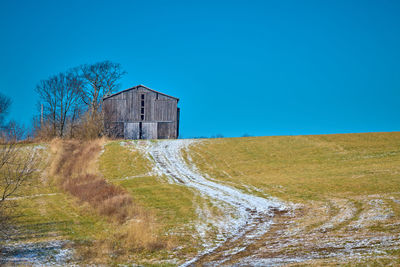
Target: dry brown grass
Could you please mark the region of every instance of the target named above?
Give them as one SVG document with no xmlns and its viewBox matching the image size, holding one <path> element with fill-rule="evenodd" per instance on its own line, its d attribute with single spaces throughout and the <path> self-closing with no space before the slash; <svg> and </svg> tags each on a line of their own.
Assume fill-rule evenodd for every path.
<svg viewBox="0 0 400 267">
<path fill-rule="evenodd" d="M 85 174 L 73 179 L 66 179 L 62 184 L 62 188 L 67 192 L 68 192 L 82 201 L 89 203 L 92 206 L 98 211 L 100 215 L 106 216 L 112 218 L 121 223 L 122 223 L 131 215 L 130 212 L 132 204 L 132 199 L 130 195 L 120 188 L 107 183 L 104 179 L 100 178 L 93 174 Z"/>
<path fill-rule="evenodd" d="M 98 240 L 96 248 L 105 247 L 113 251 L 117 250 L 122 252 L 146 250 L 152 251 L 166 247 L 167 242 L 160 239 L 158 232 L 158 227 L 154 215 L 140 206 L 134 203 L 131 195 L 124 189 L 116 185 L 107 182 L 97 170 L 97 159 L 105 141 L 104 139 L 83 142 L 74 140 L 67 141 L 56 139 L 51 142 L 52 151 L 54 155 L 53 160 L 51 164 L 49 173 L 53 176 L 57 178 L 57 182 L 62 189 L 77 198 L 81 204 L 86 203 L 100 215 L 108 218 L 110 222 L 115 224 L 114 237 L 110 240 Z M 92 255 L 94 250 L 90 250 Z"/>
<path fill-rule="evenodd" d="M 83 141 L 69 140 L 54 139 L 51 143 L 51 149 L 54 155 L 50 170 L 50 174 L 54 175 L 63 179 L 74 178 L 89 173 L 97 175 L 97 170 L 96 163 L 97 157 L 102 148 L 105 139 L 100 139 L 84 142 Z"/>
</svg>

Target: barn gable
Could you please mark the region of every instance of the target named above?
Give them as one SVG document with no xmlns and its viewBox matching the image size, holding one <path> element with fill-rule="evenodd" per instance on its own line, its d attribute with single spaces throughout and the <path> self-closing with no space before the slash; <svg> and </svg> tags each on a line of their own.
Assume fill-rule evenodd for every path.
<svg viewBox="0 0 400 267">
<path fill-rule="evenodd" d="M 179 99 L 149 88 L 143 85 L 138 85 L 103 98 L 103 105 L 106 131 L 109 135 L 120 138 L 131 139 L 163 139 L 178 138 L 179 132 L 179 109 L 177 106 Z"/>
<path fill-rule="evenodd" d="M 145 91 L 153 92 L 154 93 L 159 94 L 162 98 L 166 98 L 177 99 L 175 100 L 179 101 L 179 98 L 174 97 L 152 89 L 143 85 L 138 85 L 133 87 L 132 87 L 116 93 L 110 95 L 103 98 L 103 100 L 128 92 L 132 90 Z"/>
</svg>

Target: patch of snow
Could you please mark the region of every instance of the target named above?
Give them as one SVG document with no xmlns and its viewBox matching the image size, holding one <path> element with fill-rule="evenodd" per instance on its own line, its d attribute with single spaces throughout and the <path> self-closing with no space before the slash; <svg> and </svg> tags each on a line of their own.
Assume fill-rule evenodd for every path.
<svg viewBox="0 0 400 267">
<path fill-rule="evenodd" d="M 201 237 L 205 237 L 210 229 L 210 223 L 217 232 L 217 236 L 219 240 L 216 245 L 210 241 L 204 244 L 205 250 L 197 257 L 185 263 L 181 266 L 187 266 L 194 263 L 201 257 L 212 252 L 230 239 L 233 241 L 240 238 L 245 240 L 240 244 L 247 246 L 265 233 L 269 228 L 275 211 L 287 211 L 289 208 L 286 204 L 274 198 L 264 198 L 248 194 L 229 186 L 220 184 L 213 180 L 209 179 L 198 171 L 193 163 L 189 165 L 182 155 L 182 150 L 186 149 L 191 145 L 198 141 L 186 139 L 184 140 L 161 140 L 156 142 L 146 141 L 138 143 L 140 151 L 143 151 L 154 164 L 153 171 L 159 175 L 167 177 L 169 182 L 177 184 L 191 188 L 197 192 L 203 197 L 210 200 L 215 207 L 219 207 L 223 215 L 217 219 L 204 209 L 198 209 L 198 214 L 200 222 L 197 229 Z M 234 253 L 240 252 L 244 248 L 238 248 Z"/>
<path fill-rule="evenodd" d="M 393 197 L 390 197 L 391 200 L 397 204 L 400 204 L 400 200 L 397 199 Z"/>
<path fill-rule="evenodd" d="M 394 216 L 393 212 L 389 207 L 385 205 L 385 201 L 381 199 L 372 199 L 367 202 L 368 209 L 361 214 L 358 220 L 351 224 L 349 226 L 355 229 L 361 228 L 372 225 L 378 221 L 383 221 L 389 219 Z"/>
<path fill-rule="evenodd" d="M 117 179 L 113 179 L 117 181 L 130 180 L 136 178 L 148 177 L 153 175 L 153 173 L 149 172 L 150 173 L 140 174 L 142 175 L 129 176 Z"/>
<path fill-rule="evenodd" d="M 25 243 L 7 244 L 1 248 L 0 253 L 0 264 L 22 265 L 26 264 L 35 266 L 50 265 L 59 265 L 67 263 L 73 259 L 73 250 L 69 248 L 65 248 L 65 245 L 70 241 L 62 240 L 54 240 L 56 241 L 38 242 L 34 243 L 34 242 Z"/>
<path fill-rule="evenodd" d="M 332 229 L 337 226 L 344 222 L 353 218 L 356 212 L 356 208 L 352 202 L 345 199 L 332 199 L 331 202 L 334 207 L 339 211 L 337 215 L 333 216 L 330 220 L 317 229 L 318 230 L 322 232 L 325 232 Z"/>
<path fill-rule="evenodd" d="M 6 199 L 7 201 L 14 200 L 26 199 L 39 197 L 46 196 L 50 196 L 57 195 L 60 193 L 51 193 L 47 194 L 39 194 L 27 196 L 15 197 L 11 197 Z"/>
<path fill-rule="evenodd" d="M 46 149 L 46 146 L 40 145 L 35 145 L 34 147 L 33 145 L 33 150 L 36 150 L 34 151 L 38 150 L 42 150 Z"/>
</svg>

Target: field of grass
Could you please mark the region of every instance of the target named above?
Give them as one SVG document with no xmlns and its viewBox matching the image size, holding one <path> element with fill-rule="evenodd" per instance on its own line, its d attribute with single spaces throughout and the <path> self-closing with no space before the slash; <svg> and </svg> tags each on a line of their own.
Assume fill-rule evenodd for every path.
<svg viewBox="0 0 400 267">
<path fill-rule="evenodd" d="M 87 206 L 79 204 L 75 198 L 65 193 L 56 186 L 55 178 L 48 175 L 48 168 L 51 157 L 48 143 L 39 145 L 30 145 L 40 147 L 39 151 L 40 161 L 37 166 L 37 170 L 32 178 L 29 182 L 24 184 L 8 202 L 12 206 L 13 216 L 14 230 L 10 231 L 10 235 L 7 240 L 7 244 L 38 244 L 56 240 L 65 241 L 67 247 L 73 244 L 76 248 L 80 247 L 84 248 L 88 246 L 95 240 L 102 240 L 107 237 L 104 233 L 107 233 L 111 228 L 109 223 Z M 5 244 L 3 244 L 0 239 L 0 246 Z"/>
<path fill-rule="evenodd" d="M 183 152 L 188 163 L 194 163 L 199 170 L 219 182 L 259 196 L 273 196 L 293 204 L 296 208 L 290 218 L 278 216 L 272 229 L 260 244 L 254 244 L 254 252 L 265 258 L 272 252 L 263 250 L 266 241 L 292 245 L 273 252 L 280 255 L 295 256 L 316 251 L 324 256 L 353 244 L 347 239 L 351 237 L 357 242 L 370 238 L 392 240 L 393 244 L 400 244 L 400 132 L 389 133 L 341 134 L 329 135 L 228 138 L 201 140 Z M 194 256 L 201 250 L 200 241 L 192 237 L 197 219 L 196 207 L 205 201 L 196 192 L 182 185 L 168 183 L 166 177 L 158 177 L 152 170 L 151 160 L 144 156 L 134 142 L 120 141 L 100 141 L 90 157 L 74 148 L 69 156 L 60 161 L 60 143 L 54 152 L 54 144 L 42 144 L 44 157 L 38 173 L 30 184 L 25 185 L 14 200 L 17 229 L 9 241 L 16 242 L 38 242 L 48 240 L 67 240 L 76 251 L 80 262 L 113 264 L 133 262 L 149 265 L 172 265 Z M 105 214 L 93 203 L 60 184 L 60 174 L 73 170 L 69 175 L 75 178 L 88 172 L 105 181 L 118 192 L 123 192 L 131 201 L 128 207 L 136 211 L 121 221 L 114 220 L 113 213 Z M 399 245 L 393 245 L 386 249 L 385 255 L 372 251 L 364 261 L 349 260 L 341 263 L 353 265 L 369 262 L 375 265 L 400 264 Z M 162 245 L 150 249 L 141 243 L 146 237 Z M 333 262 L 321 259 L 305 262 L 316 265 L 329 265 Z M 61 169 L 57 169 L 53 164 L 57 160 L 63 163 Z M 138 232 L 146 233 L 150 229 L 151 235 L 138 236 Z M 357 251 L 364 249 L 358 245 L 354 245 Z M 132 225 L 138 229 L 129 230 Z M 68 165 L 79 161 L 78 165 Z M 324 247 L 316 246 L 324 243 Z"/>
<path fill-rule="evenodd" d="M 193 162 L 203 173 L 207 173 L 211 178 L 257 195 L 269 195 L 295 204 L 297 208 L 290 224 L 284 220 L 277 223 L 276 232 L 286 231 L 285 238 L 271 231 L 266 239 L 279 243 L 292 242 L 292 246 L 276 251 L 281 255 L 291 255 L 296 251 L 296 256 L 308 251 L 326 255 L 338 252 L 340 247 L 351 247 L 355 250 L 360 249 L 360 243 L 368 243 L 370 239 L 383 241 L 391 238 L 394 245 L 379 253 L 371 247 L 366 246 L 367 256 L 362 260 L 348 259 L 348 264 L 364 264 L 368 262 L 377 265 L 399 265 L 400 216 L 400 132 L 388 133 L 339 134 L 331 135 L 230 138 L 206 140 L 191 147 L 185 156 L 188 162 Z M 327 261 L 314 261 L 308 263 L 318 265 L 327 265 Z M 263 258 L 271 252 L 264 252 Z M 333 257 L 334 261 L 341 259 Z"/>
<path fill-rule="evenodd" d="M 146 208 L 154 213 L 160 226 L 160 235 L 167 235 L 169 236 L 173 246 L 185 247 L 178 253 L 188 253 L 197 252 L 199 244 L 192 238 L 193 226 L 196 220 L 196 214 L 194 209 L 193 202 L 196 197 L 190 189 L 182 186 L 167 183 L 164 177 L 157 177 L 157 175 L 152 173 L 152 167 L 149 161 L 137 150 L 130 149 L 119 141 L 108 142 L 104 149 L 104 153 L 100 157 L 98 162 L 100 171 L 107 180 L 127 190 L 131 195 L 135 202 Z"/>
<path fill-rule="evenodd" d="M 222 181 L 232 183 L 239 187 L 243 184 L 252 185 L 271 195 L 284 199 L 293 201 L 322 200 L 327 198 L 379 194 L 399 193 L 400 183 L 400 132 L 389 133 L 341 134 L 331 135 L 297 136 L 256 137 L 214 139 L 205 141 L 191 150 L 191 156 L 198 167 L 212 177 Z"/>
<path fill-rule="evenodd" d="M 168 184 L 163 177 L 158 177 L 151 172 L 150 162 L 137 151 L 126 148 L 117 141 L 106 142 L 101 140 L 85 144 L 70 141 L 64 142 L 57 140 L 47 144 L 42 144 L 42 160 L 39 170 L 31 181 L 23 186 L 11 201 L 15 206 L 15 221 L 18 229 L 7 241 L 17 244 L 37 243 L 58 240 L 66 241 L 67 247 L 73 247 L 80 263 L 100 263 L 112 264 L 134 262 L 149 265 L 153 264 L 167 266 L 189 255 L 195 256 L 199 249 L 198 240 L 191 238 L 196 217 L 193 207 L 194 193 L 185 187 Z M 109 201 L 101 204 L 104 198 L 90 198 L 91 194 L 101 196 L 109 193 L 109 186 L 114 186 L 118 192 L 127 193 L 134 201 L 127 207 L 122 207 L 120 202 Z M 103 179 L 110 185 L 105 188 L 92 188 L 90 182 Z M 122 221 L 114 218 L 121 214 L 120 209 L 128 209 L 128 217 Z M 76 186 L 84 187 L 88 191 L 77 190 Z M 112 209 L 118 212 L 104 212 Z M 97 200 L 99 204 L 91 203 Z M 98 186 L 97 182 L 92 186 Z"/>
</svg>

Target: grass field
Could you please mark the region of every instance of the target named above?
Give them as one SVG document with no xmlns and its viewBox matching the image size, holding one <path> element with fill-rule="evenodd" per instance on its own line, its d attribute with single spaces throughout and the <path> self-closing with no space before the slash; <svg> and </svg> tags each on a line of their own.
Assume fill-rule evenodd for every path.
<svg viewBox="0 0 400 267">
<path fill-rule="evenodd" d="M 76 248 L 80 246 L 85 247 L 94 240 L 99 240 L 104 238 L 104 234 L 111 228 L 108 222 L 87 206 L 79 204 L 75 198 L 65 193 L 56 186 L 55 178 L 48 175 L 48 167 L 51 160 L 50 148 L 48 144 L 32 145 L 33 146 L 40 146 L 40 157 L 41 161 L 37 167 L 38 169 L 29 183 L 24 184 L 13 198 L 8 201 L 14 207 L 13 209 L 15 228 L 7 240 L 8 244 L 37 244 L 44 243 L 56 240 L 65 241 L 66 246 L 71 247 L 73 243 Z M 25 255 L 18 250 L 13 252 L 17 255 L 21 253 L 23 258 Z M 37 256 L 43 253 L 39 248 Z M 35 250 L 34 245 L 29 250 Z M 34 253 L 32 257 L 36 257 Z"/>
<path fill-rule="evenodd" d="M 265 250 L 265 243 L 254 244 L 253 252 L 263 258 L 273 253 L 292 257 L 317 251 L 326 258 L 308 260 L 304 264 L 325 265 L 334 264 L 342 248 L 350 247 L 359 252 L 372 250 L 364 260 L 355 258 L 343 259 L 342 264 L 356 265 L 368 262 L 373 265 L 400 265 L 399 235 L 400 231 L 400 133 L 381 133 L 233 138 L 209 139 L 199 141 L 183 153 L 188 162 L 194 162 L 197 168 L 214 180 L 259 196 L 269 195 L 283 200 L 294 205 L 295 209 L 291 217 L 277 217 L 275 224 L 264 240 L 292 245 Z M 196 208 L 200 202 L 210 204 L 189 188 L 180 185 L 168 183 L 166 177 L 160 177 L 153 173 L 151 161 L 141 154 L 134 143 L 128 146 L 125 141 L 104 141 L 87 167 L 92 173 L 128 194 L 132 199 L 133 206 L 145 211 L 121 223 L 99 213 L 98 208 L 74 196 L 58 184 L 57 174 L 52 174 L 50 166 L 57 154 L 50 151 L 50 144 L 42 144 L 44 153 L 48 153 L 48 159 L 43 161 L 40 172 L 30 184 L 24 187 L 19 196 L 12 201 L 17 204 L 16 211 L 17 232 L 12 236 L 12 242 L 36 242 L 48 240 L 67 240 L 69 245 L 75 248 L 80 262 L 112 264 L 134 262 L 149 265 L 172 265 L 194 256 L 201 248 L 199 240 L 192 237 L 197 219 Z M 129 249 L 124 240 L 130 237 L 125 227 L 132 222 L 139 222 L 151 217 L 152 230 L 161 246 L 155 249 Z M 394 243 L 382 254 L 378 243 L 370 246 L 362 240 L 373 240 L 379 242 L 384 239 Z M 75 157 L 83 162 L 85 157 Z"/>
<path fill-rule="evenodd" d="M 372 245 L 370 249 L 373 255 L 362 262 L 376 265 L 399 264 L 400 202 L 400 132 L 390 133 L 342 134 L 332 135 L 261 137 L 215 139 L 205 141 L 191 148 L 186 156 L 203 172 L 223 183 L 260 195 L 267 194 L 297 204 L 298 208 L 294 217 L 294 222 L 283 229 L 289 233 L 293 232 L 290 239 L 302 241 L 280 251 L 281 255 L 290 254 L 292 250 L 317 250 L 315 244 L 328 244 L 326 253 L 338 246 L 336 238 L 341 237 L 344 241 L 339 246 L 345 247 L 347 242 L 355 240 L 364 240 L 366 235 L 378 239 L 393 238 L 397 244 L 383 253 L 373 253 Z M 272 234 L 268 238 L 281 242 L 289 240 Z M 309 263 L 325 266 L 329 262 L 315 260 Z M 308 248 L 304 244 L 307 240 L 310 244 Z M 356 264 L 356 260 L 348 260 L 352 264 Z M 357 249 L 359 245 L 355 244 L 353 248 Z M 283 231 L 279 227 L 275 231 Z M 387 252 L 387 257 L 382 255 Z"/>
<path fill-rule="evenodd" d="M 88 144 L 77 144 L 70 148 L 71 142 L 56 141 L 49 144 L 42 144 L 42 159 L 40 170 L 30 182 L 22 187 L 16 196 L 9 201 L 15 204 L 15 221 L 18 230 L 7 240 L 12 244 L 39 243 L 57 240 L 66 241 L 66 246 L 74 248 L 80 263 L 100 263 L 115 264 L 129 262 L 135 262 L 150 266 L 155 265 L 168 266 L 189 255 L 195 256 L 201 245 L 192 236 L 196 215 L 193 208 L 193 192 L 183 187 L 166 183 L 163 177 L 158 177 L 151 173 L 151 164 L 137 151 L 133 151 L 121 145 L 119 141 L 98 141 Z M 102 215 L 96 206 L 91 205 L 83 196 L 74 196 L 60 184 L 66 173 L 74 180 L 85 174 L 95 174 L 97 179 L 101 177 L 109 183 L 128 192 L 134 201 L 131 207 L 134 211 L 124 223 L 117 222 L 111 217 Z M 156 248 L 145 246 L 148 242 L 157 241 Z M 116 204 L 115 209 L 122 208 Z M 103 190 L 98 194 L 104 194 Z"/>
<path fill-rule="evenodd" d="M 129 192 L 137 203 L 149 210 L 155 214 L 160 228 L 160 235 L 169 236 L 173 246 L 183 246 L 186 247 L 179 252 L 184 254 L 197 252 L 198 244 L 192 237 L 193 223 L 195 223 L 196 215 L 193 205 L 194 193 L 187 188 L 180 186 L 167 183 L 164 177 L 157 177 L 157 175 L 152 173 L 152 167 L 149 161 L 137 150 L 130 149 L 119 141 L 114 141 L 108 143 L 105 147 L 104 152 L 100 157 L 98 162 L 102 175 L 109 181 L 124 188 Z"/>
<path fill-rule="evenodd" d="M 327 198 L 363 195 L 399 193 L 400 184 L 400 133 L 368 133 L 364 134 L 344 134 L 330 135 L 230 138 L 208 140 L 195 147 L 191 151 L 191 156 L 198 167 L 212 177 L 222 181 L 232 183 L 239 187 L 243 184 L 252 185 L 271 195 L 284 199 L 293 201 L 322 200 Z"/>
</svg>

